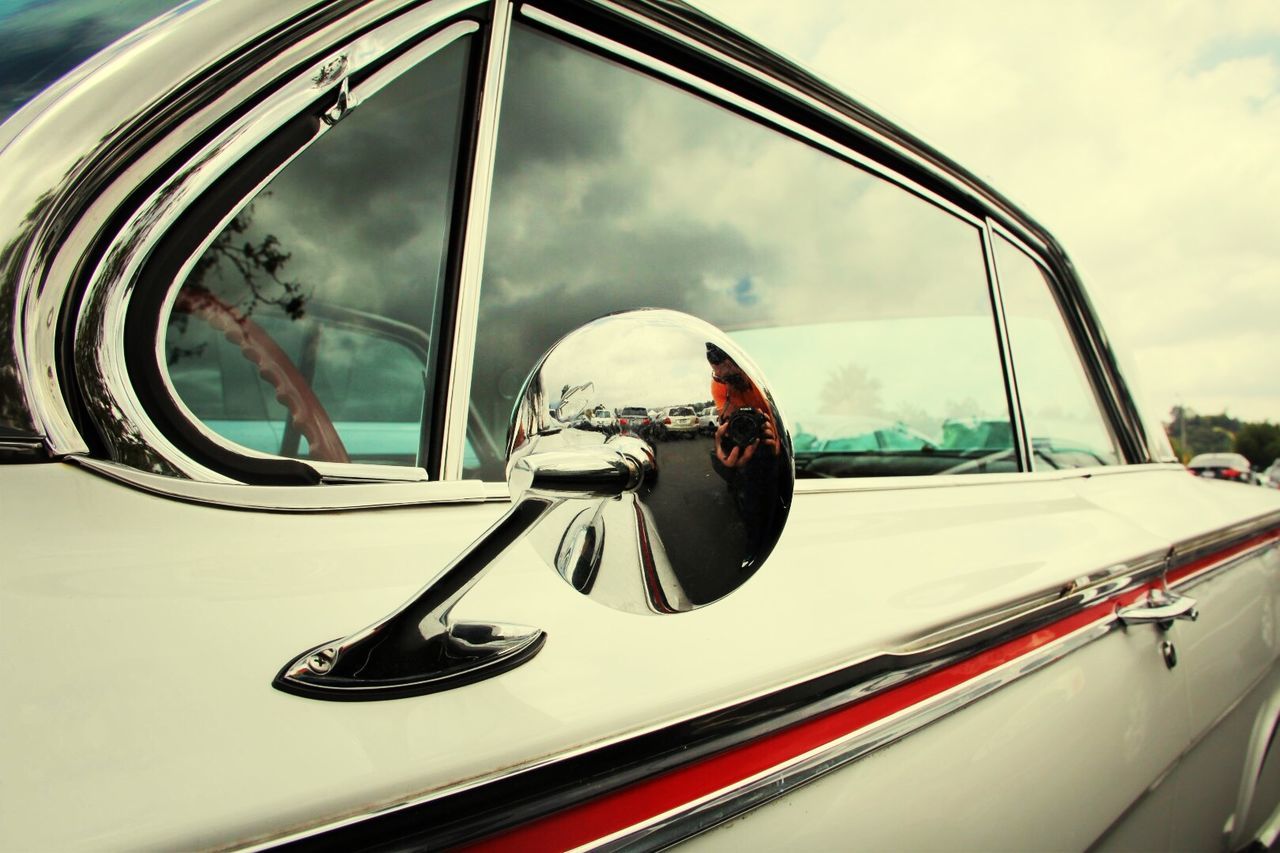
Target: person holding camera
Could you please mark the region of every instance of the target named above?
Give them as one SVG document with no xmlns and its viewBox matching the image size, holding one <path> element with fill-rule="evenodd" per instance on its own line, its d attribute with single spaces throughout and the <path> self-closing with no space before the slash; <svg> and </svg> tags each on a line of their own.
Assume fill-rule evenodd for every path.
<svg viewBox="0 0 1280 853">
<path fill-rule="evenodd" d="M 780 446 L 771 406 L 754 382 L 744 373 L 731 356 L 710 342 L 706 344 L 707 358 L 712 370 L 711 393 L 720 423 L 715 433 L 715 458 L 726 469 L 744 469 L 761 449 L 769 455 L 777 456 Z"/>
</svg>

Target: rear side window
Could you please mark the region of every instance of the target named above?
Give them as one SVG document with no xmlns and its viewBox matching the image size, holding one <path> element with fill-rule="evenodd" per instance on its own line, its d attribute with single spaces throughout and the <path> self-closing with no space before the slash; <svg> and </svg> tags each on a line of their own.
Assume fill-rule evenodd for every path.
<svg viewBox="0 0 1280 853">
<path fill-rule="evenodd" d="M 1025 425 L 1031 443 L 1033 471 L 1120 464 L 1118 447 L 1102 413 L 1100 403 L 1086 375 L 1079 352 L 1070 339 L 1061 310 L 1051 290 L 1049 280 L 1040 265 L 1004 237 L 995 236 L 995 253 L 1011 350 Z"/>
<path fill-rule="evenodd" d="M 800 478 L 1011 471 L 1017 468 L 979 228 L 886 180 L 691 94 L 530 30 L 517 28 L 512 34 L 481 294 L 473 380 L 471 445 L 482 449 L 484 434 L 503 435 L 522 379 L 536 358 L 561 335 L 605 313 L 639 307 L 666 307 L 690 313 L 726 329 L 750 352 L 771 383 L 794 438 Z M 467 475 L 502 479 L 501 455 L 493 450 L 473 463 Z M 710 386 L 701 399 L 657 401 L 700 412 L 711 408 L 716 394 Z M 602 399 L 591 401 L 624 417 L 637 400 Z"/>
<path fill-rule="evenodd" d="M 173 391 L 192 416 L 226 442 L 261 453 L 323 461 L 420 465 L 430 374 L 428 366 L 449 231 L 468 45 L 464 38 L 434 54 L 368 98 L 286 166 L 236 214 L 195 263 L 176 296 L 164 336 L 163 353 Z"/>
</svg>

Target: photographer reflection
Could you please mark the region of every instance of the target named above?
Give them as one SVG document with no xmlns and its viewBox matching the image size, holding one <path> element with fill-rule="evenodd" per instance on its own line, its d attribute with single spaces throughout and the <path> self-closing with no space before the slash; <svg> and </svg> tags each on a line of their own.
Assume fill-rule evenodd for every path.
<svg viewBox="0 0 1280 853">
<path fill-rule="evenodd" d="M 781 445 L 773 405 L 756 384 L 728 354 L 711 342 L 706 342 L 706 356 L 711 368 L 711 391 L 719 422 L 714 435 L 712 467 L 727 484 L 744 528 L 748 557 L 743 563 L 743 569 L 753 568 L 764 555 L 761 551 L 777 520 L 784 518 L 787 508 L 782 483 L 789 479 L 781 469 Z"/>
<path fill-rule="evenodd" d="M 780 448 L 776 427 L 769 403 L 756 385 L 728 354 L 711 342 L 706 342 L 707 359 L 712 369 L 711 391 L 719 422 L 715 435 L 715 456 L 720 465 L 729 469 L 745 468 L 760 449 L 776 458 Z"/>
</svg>

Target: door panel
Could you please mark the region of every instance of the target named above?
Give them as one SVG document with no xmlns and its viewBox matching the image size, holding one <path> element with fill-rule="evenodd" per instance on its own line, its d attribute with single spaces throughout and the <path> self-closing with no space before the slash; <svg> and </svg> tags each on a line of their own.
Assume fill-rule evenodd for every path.
<svg viewBox="0 0 1280 853">
<path fill-rule="evenodd" d="M 668 618 L 619 614 L 579 597 L 525 544 L 501 561 L 458 607 L 457 618 L 514 621 L 547 629 L 548 645 L 530 663 L 497 677 L 445 693 L 384 702 L 330 703 L 281 694 L 269 685 L 278 668 L 305 648 L 357 629 L 396 608 L 497 516 L 503 505 L 448 505 L 323 515 L 244 513 L 151 496 L 66 466 L 5 467 L 2 494 L 28 496 L 4 506 L 7 521 L 30 534 L 13 554 L 0 594 L 11 636 L 41 639 L 41 655 L 6 653 L 2 666 L 7 683 L 26 685 L 10 727 L 30 734 L 6 744 L 11 766 L 31 767 L 30 783 L 6 797 L 6 820 L 14 838 L 41 837 L 54 846 L 205 846 L 356 814 L 617 740 L 881 652 L 1158 546 L 1130 525 L 1080 499 L 1067 484 L 1047 481 L 797 495 L 789 525 L 771 559 L 750 583 L 714 607 Z M 1113 820 L 1130 797 L 1178 752 L 1186 736 L 1172 692 L 1176 678 L 1159 659 L 1157 629 L 1146 626 L 1108 637 L 934 725 L 872 758 L 883 771 L 862 773 L 863 761 L 829 778 L 907 781 L 951 774 L 952 785 L 975 774 L 998 790 L 1063 773 L 1073 781 L 1104 771 L 1098 755 L 1121 755 L 1119 792 L 1091 791 L 1088 812 Z M 172 757 L 203 771 L 173 785 Z M 1040 790 L 1037 816 L 1065 790 L 1055 783 Z M 67 523 L 66 507 L 111 507 Z M 76 823 L 55 820 L 70 801 L 83 803 Z M 148 730 L 148 749 L 116 732 Z M 55 642 L 43 642 L 49 625 L 62 626 Z M 1001 796 L 973 807 L 996 810 Z"/>
<path fill-rule="evenodd" d="M 1187 731 L 1179 677 L 1162 662 L 1157 630 L 1114 633 L 898 742 L 687 844 L 693 850 L 764 849 L 785 846 L 796 849 L 937 850 L 1080 850 L 1089 846 L 1138 799 L 1184 744 Z M 1132 832 L 1149 850 L 1168 847 L 1168 810 L 1163 806 L 1130 814 Z"/>
</svg>

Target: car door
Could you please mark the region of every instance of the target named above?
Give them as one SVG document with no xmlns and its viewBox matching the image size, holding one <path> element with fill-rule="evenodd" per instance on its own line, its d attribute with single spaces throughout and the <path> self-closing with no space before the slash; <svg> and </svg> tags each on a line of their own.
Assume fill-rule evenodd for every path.
<svg viewBox="0 0 1280 853">
<path fill-rule="evenodd" d="M 995 241 L 1013 238 L 1034 265 L 1051 266 L 1055 250 L 990 197 L 870 123 L 827 107 L 796 70 L 778 80 L 664 6 L 455 2 L 203 6 L 187 9 L 115 51 L 67 100 L 46 103 L 2 156 L 46 159 L 52 187 L 20 244 L 20 387 L 54 459 L 0 468 L 10 563 L 3 577 L 7 682 L 23 686 L 6 705 L 6 765 L 23 773 L 3 798 L 5 837 L 31 847 L 450 846 L 477 842 L 524 849 L 619 844 L 659 847 L 725 824 L 696 843 L 798 839 L 816 844 L 1025 847 L 1031 838 L 1081 848 L 1124 820 L 1162 845 L 1170 836 L 1168 802 L 1126 810 L 1188 747 L 1207 706 L 1188 719 L 1188 662 L 1170 668 L 1166 641 L 1183 650 L 1184 625 L 1118 624 L 1116 606 L 1142 608 L 1166 569 L 1171 529 L 1125 512 L 1126 495 L 1151 504 L 1182 471 L 1143 462 L 1087 330 L 1050 318 L 1080 372 L 1087 430 L 1044 443 L 1021 396 L 1038 357 L 1022 359 Z M 458 622 L 532 625 L 546 640 L 497 676 L 454 680 L 432 692 L 339 703 L 271 688 L 287 668 L 400 608 L 508 511 L 502 440 L 525 377 L 557 337 L 604 313 L 653 305 L 681 310 L 722 326 L 765 370 L 794 439 L 799 479 L 783 538 L 752 581 L 714 606 L 672 616 L 621 614 L 586 600 L 545 565 L 544 552 L 564 531 L 543 527 L 504 548 L 451 614 Z M 719 392 L 709 380 L 693 400 L 631 401 L 599 378 L 597 406 L 710 404 Z M 643 340 L 627 353 L 642 370 L 655 349 Z M 1260 505 L 1238 506 L 1215 521 L 1259 517 Z M 1045 457 L 1093 467 L 1039 471 Z M 125 123 L 106 104 L 135 106 Z"/>
</svg>

